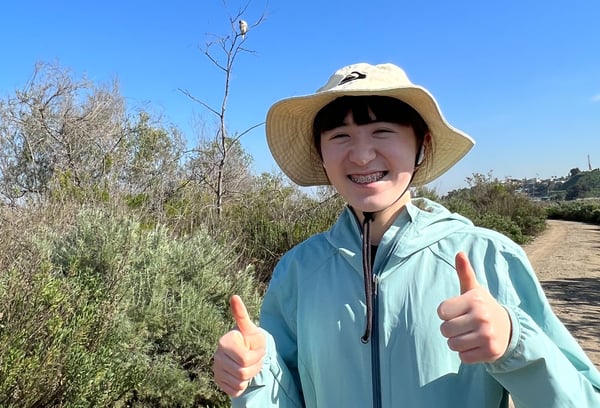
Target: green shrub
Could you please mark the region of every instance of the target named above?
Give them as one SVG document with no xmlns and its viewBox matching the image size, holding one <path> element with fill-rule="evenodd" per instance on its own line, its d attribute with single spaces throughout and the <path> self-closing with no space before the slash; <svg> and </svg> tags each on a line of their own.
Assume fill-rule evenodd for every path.
<svg viewBox="0 0 600 408">
<path fill-rule="evenodd" d="M 472 221 L 476 224 L 476 225 L 499 232 L 507 236 L 517 243 L 524 243 L 525 241 L 520 226 L 509 217 L 494 213 L 490 213 L 481 216 Z"/>
<path fill-rule="evenodd" d="M 128 324 L 145 348 L 138 359 L 140 370 L 146 373 L 144 381 L 136 390 L 136 398 L 129 401 L 132 406 L 164 406 L 191 407 L 225 403 L 227 399 L 217 390 L 212 381 L 211 359 L 219 337 L 232 327 L 233 322 L 229 310 L 228 298 L 233 294 L 241 295 L 253 315 L 257 315 L 260 298 L 260 292 L 251 269 L 236 271 L 228 269 L 234 260 L 232 253 L 225 253 L 208 234 L 199 230 L 193 236 L 176 240 L 170 237 L 165 229 L 157 229 L 140 237 L 142 242 L 132 259 L 132 271 L 128 285 L 130 289 L 127 308 Z"/>
<path fill-rule="evenodd" d="M 118 306 L 114 304 L 111 291 L 102 289 L 95 278 L 83 275 L 67 277 L 65 271 L 46 257 L 48 252 L 31 247 L 27 258 L 18 259 L 10 269 L 4 269 L 0 276 L 0 309 L 2 313 L 0 337 L 0 405 L 4 407 L 55 406 L 85 407 L 110 405 L 135 382 L 136 372 L 129 370 L 127 353 L 120 344 L 121 339 L 118 333 Z"/>
<path fill-rule="evenodd" d="M 600 199 L 585 199 L 587 200 L 566 201 L 554 203 L 550 205 L 546 208 L 547 217 L 551 219 L 560 219 L 600 224 Z"/>
<path fill-rule="evenodd" d="M 488 175 L 475 174 L 469 179 L 470 187 L 450 192 L 442 201 L 450 210 L 459 213 L 472 220 L 475 225 L 493 229 L 506 235 L 514 241 L 520 244 L 525 243 L 545 229 L 546 212 L 542 206 L 526 197 L 517 193 L 509 186 L 502 183 Z"/>
<path fill-rule="evenodd" d="M 137 407 L 182 407 L 225 406 L 229 400 L 212 382 L 211 359 L 219 337 L 233 325 L 228 306 L 228 298 L 235 292 L 243 297 L 252 315 L 257 316 L 260 292 L 251 270 L 238 271 L 230 268 L 237 257 L 216 243 L 210 235 L 200 229 L 191 236 L 173 237 L 162 226 L 148 231 L 137 221 L 109 210 L 95 209 L 81 211 L 73 218 L 64 215 L 20 233 L 22 239 L 0 240 L 0 251 L 16 255 L 0 259 L 0 406 Z"/>
<path fill-rule="evenodd" d="M 472 221 L 478 217 L 478 212 L 473 206 L 473 205 L 466 200 L 455 197 L 451 197 L 441 201 L 450 211 L 458 213 L 471 220 Z"/>
<path fill-rule="evenodd" d="M 343 208 L 344 202 L 330 189 L 324 189 L 317 197 L 304 194 L 297 187 L 285 184 L 281 178 L 263 176 L 257 189 L 243 199 L 226 207 L 223 218 L 218 227 L 218 232 L 223 243 L 232 246 L 239 255 L 244 264 L 252 263 L 256 268 L 256 273 L 261 282 L 266 285 L 276 264 L 284 253 L 300 242 L 315 234 L 329 229 Z"/>
</svg>

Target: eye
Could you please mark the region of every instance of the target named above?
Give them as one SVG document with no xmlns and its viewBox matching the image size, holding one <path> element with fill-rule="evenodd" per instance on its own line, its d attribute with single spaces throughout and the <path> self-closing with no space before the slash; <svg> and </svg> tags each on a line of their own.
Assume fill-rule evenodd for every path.
<svg viewBox="0 0 600 408">
<path fill-rule="evenodd" d="M 388 127 L 379 127 L 375 129 L 374 128 L 373 134 L 376 135 L 385 135 L 390 133 L 394 133 L 394 130 Z"/>
<path fill-rule="evenodd" d="M 330 140 L 343 139 L 348 137 L 350 136 L 346 133 L 340 132 L 332 132 L 324 134 L 324 136 L 326 140 Z"/>
</svg>

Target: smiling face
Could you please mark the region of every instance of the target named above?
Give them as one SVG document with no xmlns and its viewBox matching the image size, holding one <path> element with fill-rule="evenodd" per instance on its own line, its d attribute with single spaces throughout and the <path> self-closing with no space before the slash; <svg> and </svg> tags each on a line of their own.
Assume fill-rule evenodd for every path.
<svg viewBox="0 0 600 408">
<path fill-rule="evenodd" d="M 378 218 L 389 218 L 398 213 L 411 198 L 407 190 L 415 168 L 417 154 L 427 129 L 426 125 L 417 113 L 407 105 L 395 99 L 383 97 L 344 97 L 335 101 L 320 112 L 315 121 L 315 132 L 319 131 L 319 148 L 324 168 L 331 183 L 338 192 L 359 215 L 363 212 L 379 212 Z"/>
</svg>

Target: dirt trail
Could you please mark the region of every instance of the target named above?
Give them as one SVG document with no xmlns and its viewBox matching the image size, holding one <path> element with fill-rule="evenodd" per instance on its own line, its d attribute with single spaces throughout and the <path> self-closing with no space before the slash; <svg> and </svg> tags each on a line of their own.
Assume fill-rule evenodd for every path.
<svg viewBox="0 0 600 408">
<path fill-rule="evenodd" d="M 547 230 L 524 248 L 527 253 L 554 311 L 571 332 L 596 366 L 600 368 L 600 226 L 574 222 L 549 220 Z"/>
<path fill-rule="evenodd" d="M 596 366 L 600 367 L 600 226 L 568 221 L 547 220 L 547 230 L 531 243 L 523 246 L 533 266 L 554 311 L 574 336 Z M 509 407 L 515 408 L 511 400 Z"/>
</svg>

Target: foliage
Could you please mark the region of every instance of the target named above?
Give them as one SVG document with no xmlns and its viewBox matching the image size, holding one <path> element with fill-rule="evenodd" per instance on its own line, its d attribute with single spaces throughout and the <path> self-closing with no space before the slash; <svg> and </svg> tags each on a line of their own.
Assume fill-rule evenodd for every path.
<svg viewBox="0 0 600 408">
<path fill-rule="evenodd" d="M 471 187 L 450 192 L 442 201 L 450 210 L 457 212 L 472 220 L 474 224 L 503 233 L 518 243 L 524 243 L 540 232 L 545 228 L 545 214 L 543 208 L 525 196 L 516 193 L 511 187 L 501 183 L 490 174 L 486 175 L 476 173 L 467 180 Z"/>
<path fill-rule="evenodd" d="M 596 169 L 588 171 L 581 171 L 576 168 L 570 171 L 569 177 L 570 178 L 563 183 L 554 187 L 556 191 L 561 193 L 565 200 L 572 200 L 584 198 L 600 197 L 600 169 Z"/>
<path fill-rule="evenodd" d="M 83 78 L 75 78 L 68 70 L 56 65 L 39 64 L 27 86 L 0 102 L 0 201 L 14 205 L 30 202 L 43 203 L 47 199 L 86 202 L 95 201 L 106 202 L 113 197 L 129 195 L 128 199 L 138 207 L 143 206 L 157 214 L 166 200 L 177 186 L 183 152 L 183 140 L 177 128 L 167 128 L 143 111 L 130 118 L 126 111 L 123 97 L 118 93 L 118 83 L 98 86 Z"/>
<path fill-rule="evenodd" d="M 420 186 L 413 189 L 411 193 L 412 197 L 418 197 L 430 199 L 430 200 L 438 202 L 440 201 L 440 197 L 438 193 L 433 189 L 429 188 L 425 186 Z"/>
<path fill-rule="evenodd" d="M 49 271 L 38 271 L 23 281 L 23 271 L 14 268 L 3 272 L 0 280 L 2 288 L 0 295 L 3 313 L 0 340 L 2 351 L 0 374 L 0 402 L 2 406 L 57 406 L 65 403 L 71 406 L 105 406 L 113 401 L 114 396 L 126 391 L 135 376 L 135 372 L 127 370 L 126 357 L 118 346 L 116 337 L 111 334 L 114 322 L 104 318 L 113 314 L 113 307 L 108 299 L 99 298 L 94 280 L 82 278 L 79 282 L 68 281 Z"/>
<path fill-rule="evenodd" d="M 139 373 L 129 368 L 127 351 L 121 345 L 118 323 L 121 310 L 115 300 L 120 298 L 116 281 L 117 261 L 109 256 L 104 257 L 95 252 L 97 248 L 90 244 L 76 248 L 77 243 L 62 234 L 55 234 L 49 225 L 30 224 L 21 219 L 18 230 L 13 231 L 3 228 L 3 233 L 11 235 L 7 240 L 1 242 L 0 251 L 13 257 L 3 257 L 0 266 L 0 309 L 2 313 L 0 339 L 0 405 L 13 407 L 46 406 L 108 406 L 137 382 Z M 77 250 L 81 252 L 77 257 L 70 250 Z"/>
<path fill-rule="evenodd" d="M 226 159 L 223 159 L 222 146 L 214 141 L 201 141 L 198 146 L 194 149 L 190 158 L 185 165 L 185 177 L 187 181 L 186 188 L 188 193 L 203 195 L 206 199 L 206 207 L 216 213 L 220 203 L 221 208 L 232 201 L 239 200 L 242 195 L 250 191 L 252 184 L 252 177 L 250 169 L 252 162 L 252 158 L 243 148 L 239 140 L 224 138 L 223 143 L 227 152 Z M 217 223 L 220 217 L 216 217 Z"/>
<path fill-rule="evenodd" d="M 101 186 L 101 181 L 105 181 L 113 165 L 113 155 L 123 136 L 124 104 L 116 83 L 105 86 L 96 86 L 85 78 L 75 79 L 69 71 L 56 65 L 40 64 L 36 68 L 31 80 L 20 90 L 0 103 L 0 199 L 13 203 L 24 197 L 37 200 L 43 199 L 52 190 L 61 185 L 77 188 L 81 192 L 92 192 L 94 187 Z"/>
<path fill-rule="evenodd" d="M 250 270 L 235 272 L 230 268 L 235 258 L 231 252 L 224 252 L 207 233 L 199 230 L 192 236 L 174 241 L 162 227 L 140 237 L 144 241 L 132 260 L 132 268 L 143 273 L 131 274 L 128 314 L 133 331 L 140 334 L 148 350 L 141 361 L 147 375 L 143 384 L 138 388 L 135 401 L 141 406 L 195 406 L 224 398 L 212 385 L 210 360 L 217 340 L 231 325 L 228 303 L 229 297 L 235 293 L 240 294 L 256 316 L 259 295 Z"/>
<path fill-rule="evenodd" d="M 547 217 L 551 219 L 560 219 L 598 224 L 600 224 L 600 199 L 587 199 L 583 200 L 569 201 L 553 203 L 546 208 Z"/>
<path fill-rule="evenodd" d="M 236 258 L 217 244 L 206 232 L 198 231 L 193 235 L 174 239 L 163 226 L 146 231 L 138 221 L 112 210 L 95 208 L 77 211 L 73 217 L 56 209 L 54 217 L 23 232 L 27 238 L 2 241 L 1 252 L 20 255 L 13 258 L 2 257 L 0 281 L 1 328 L 0 335 L 0 406 L 115 406 L 148 407 L 168 406 L 189 407 L 225 404 L 227 400 L 212 383 L 211 358 L 217 339 L 232 325 L 227 302 L 234 292 L 243 297 L 253 316 L 257 315 L 260 293 L 250 270 L 236 271 L 230 268 Z"/>
<path fill-rule="evenodd" d="M 330 191 L 323 191 L 320 197 L 312 197 L 303 193 L 295 186 L 288 184 L 278 175 L 262 174 L 256 181 L 255 188 L 240 201 L 226 208 L 219 230 L 224 240 L 231 243 L 243 259 L 254 264 L 259 278 L 265 285 L 270 278 L 272 270 L 279 259 L 287 250 L 316 233 L 326 230 L 332 225 L 344 204 L 341 199 Z"/>
<path fill-rule="evenodd" d="M 159 123 L 154 123 L 152 117 L 146 112 L 139 112 L 136 118 L 128 126 L 120 151 L 120 163 L 118 176 L 118 190 L 127 196 L 127 202 L 133 209 L 143 209 L 152 213 L 156 216 L 164 212 L 164 205 L 168 198 L 172 196 L 177 187 L 177 182 L 181 177 L 181 160 L 184 155 L 184 144 L 182 136 L 176 128 L 167 129 Z"/>
</svg>

